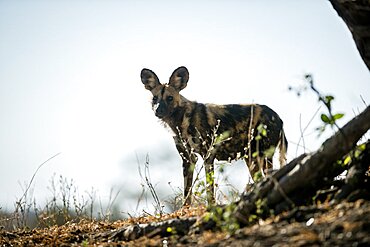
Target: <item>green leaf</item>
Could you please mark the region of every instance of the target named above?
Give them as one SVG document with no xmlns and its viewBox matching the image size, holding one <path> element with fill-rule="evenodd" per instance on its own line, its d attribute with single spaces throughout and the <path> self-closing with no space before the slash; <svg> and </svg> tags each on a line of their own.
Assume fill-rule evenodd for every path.
<svg viewBox="0 0 370 247">
<path fill-rule="evenodd" d="M 333 99 L 334 101 L 334 97 L 330 95 L 326 95 L 328 96 L 325 96 L 325 99 L 327 103 L 330 103 Z"/>
<path fill-rule="evenodd" d="M 325 123 L 330 124 L 331 122 L 329 118 L 326 114 L 321 114 L 321 120 Z"/>
<path fill-rule="evenodd" d="M 354 153 L 355 158 L 358 158 L 366 148 L 366 143 L 362 143 L 364 144 L 360 144 L 359 147 L 358 145 Z"/>
<path fill-rule="evenodd" d="M 261 135 L 265 137 L 267 136 L 267 132 L 266 129 L 264 129 L 261 131 Z"/>
<path fill-rule="evenodd" d="M 222 215 L 223 211 L 221 207 L 216 207 L 216 211 L 218 215 Z"/>
<path fill-rule="evenodd" d="M 254 151 L 256 152 L 252 153 L 252 157 L 254 158 L 258 156 L 259 152 L 258 151 Z"/>
<path fill-rule="evenodd" d="M 253 215 L 249 215 L 248 220 L 250 222 L 255 221 L 253 220 L 257 219 L 257 215 L 251 214 Z"/>
<path fill-rule="evenodd" d="M 203 219 L 207 222 L 211 219 L 211 215 L 208 211 L 203 217 Z"/>
<path fill-rule="evenodd" d="M 352 160 L 350 155 L 348 155 L 344 160 L 343 164 L 346 165 L 348 165 Z"/>
<path fill-rule="evenodd" d="M 271 146 L 271 147 L 264 151 L 264 154 L 265 156 L 270 158 L 273 157 L 273 156 L 275 152 L 275 146 Z"/>
<path fill-rule="evenodd" d="M 218 144 L 224 141 L 227 141 L 230 136 L 230 131 L 226 131 L 220 134 L 221 135 L 216 136 L 215 143 L 216 144 Z"/>
<path fill-rule="evenodd" d="M 262 136 L 266 136 L 267 135 L 267 131 L 266 130 L 267 126 L 263 124 L 259 124 L 257 128 L 258 133 L 262 135 Z"/>
<path fill-rule="evenodd" d="M 338 113 L 334 115 L 333 114 L 333 119 L 336 120 L 340 119 L 345 115 L 342 113 Z"/>
<path fill-rule="evenodd" d="M 263 178 L 261 171 L 257 171 L 257 172 L 253 174 L 253 179 L 255 183 L 259 181 L 262 177 Z"/>
<path fill-rule="evenodd" d="M 357 147 L 362 151 L 364 151 L 366 148 L 366 143 L 362 143 L 364 144 L 361 144 Z"/>
</svg>

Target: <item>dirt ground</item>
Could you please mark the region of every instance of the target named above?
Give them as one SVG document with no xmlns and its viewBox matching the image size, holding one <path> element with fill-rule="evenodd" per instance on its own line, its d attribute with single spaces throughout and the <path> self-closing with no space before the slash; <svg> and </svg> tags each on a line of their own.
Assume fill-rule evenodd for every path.
<svg viewBox="0 0 370 247">
<path fill-rule="evenodd" d="M 118 238 L 108 239 L 100 238 L 102 233 L 108 233 L 120 228 L 142 223 L 158 222 L 173 218 L 201 217 L 205 211 L 204 207 L 183 209 L 174 213 L 160 217 L 149 216 L 113 222 L 82 221 L 78 223 L 70 222 L 62 226 L 56 226 L 40 229 L 7 231 L 0 228 L 0 246 L 370 246 L 370 202 L 362 199 L 353 202 L 344 202 L 334 205 L 324 204 L 298 208 L 264 220 L 259 220 L 256 224 L 242 228 L 231 234 L 227 232 L 215 231 L 209 231 L 181 236 L 174 234 L 170 237 L 162 238 L 158 236 L 152 237 L 145 236 L 135 240 L 127 242 Z"/>
</svg>

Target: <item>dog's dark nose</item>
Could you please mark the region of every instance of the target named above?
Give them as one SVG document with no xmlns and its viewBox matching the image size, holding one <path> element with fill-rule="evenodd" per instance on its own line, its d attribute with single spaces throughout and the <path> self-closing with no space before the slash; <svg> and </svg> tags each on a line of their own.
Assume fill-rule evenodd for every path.
<svg viewBox="0 0 370 247">
<path fill-rule="evenodd" d="M 155 109 L 155 113 L 156 117 L 161 118 L 163 118 L 165 116 L 166 112 L 166 107 L 164 103 L 162 102 L 163 103 L 159 103 L 157 108 Z"/>
</svg>

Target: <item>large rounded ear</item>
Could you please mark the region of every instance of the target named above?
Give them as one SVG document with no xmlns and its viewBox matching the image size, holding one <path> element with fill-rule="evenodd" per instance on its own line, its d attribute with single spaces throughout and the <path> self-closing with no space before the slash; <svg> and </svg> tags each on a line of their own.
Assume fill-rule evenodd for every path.
<svg viewBox="0 0 370 247">
<path fill-rule="evenodd" d="M 141 72 L 141 80 L 143 84 L 144 84 L 146 89 L 151 91 L 152 90 L 156 87 L 160 85 L 161 85 L 157 76 L 153 71 L 144 68 Z"/>
<path fill-rule="evenodd" d="M 178 91 L 179 91 L 185 88 L 189 79 L 189 73 L 187 69 L 187 68 L 182 66 L 182 67 L 177 68 L 172 74 L 169 81 L 169 85 L 173 87 Z"/>
</svg>

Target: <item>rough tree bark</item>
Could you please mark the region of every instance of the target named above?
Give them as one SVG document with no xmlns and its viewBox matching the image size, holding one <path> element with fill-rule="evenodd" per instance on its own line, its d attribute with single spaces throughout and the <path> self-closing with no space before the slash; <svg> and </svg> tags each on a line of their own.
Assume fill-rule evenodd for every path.
<svg viewBox="0 0 370 247">
<path fill-rule="evenodd" d="M 370 2 L 367 0 L 356 0 L 358 1 L 350 0 L 330 0 L 333 7 L 337 12 L 340 17 L 341 17 L 348 27 L 352 34 L 358 50 L 360 54 L 368 69 L 370 70 Z"/>
<path fill-rule="evenodd" d="M 139 238 L 143 236 L 149 237 L 153 237 L 158 235 L 162 237 L 170 236 L 175 233 L 179 235 L 185 235 L 189 232 L 190 228 L 194 225 L 197 219 L 194 217 L 184 219 L 171 219 L 166 221 L 147 224 L 139 224 L 133 225 L 126 227 L 119 228 L 112 231 L 101 233 L 96 235 L 94 239 L 101 239 L 114 241 L 121 240 L 128 241 L 133 240 Z M 168 229 L 173 229 L 173 231 L 169 231 Z"/>
</svg>

